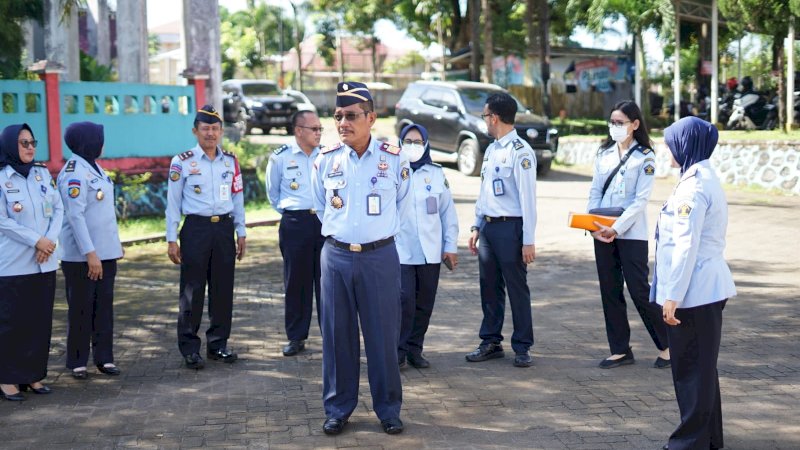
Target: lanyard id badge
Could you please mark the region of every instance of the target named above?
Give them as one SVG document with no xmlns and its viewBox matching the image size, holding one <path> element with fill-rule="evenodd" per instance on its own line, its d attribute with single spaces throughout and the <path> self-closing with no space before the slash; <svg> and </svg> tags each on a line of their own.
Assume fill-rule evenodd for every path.
<svg viewBox="0 0 800 450">
<path fill-rule="evenodd" d="M 372 193 L 367 196 L 367 214 L 371 216 L 375 216 L 380 215 L 381 209 L 381 196 L 376 193 Z"/>
<path fill-rule="evenodd" d="M 624 169 L 619 172 L 620 181 L 618 184 L 617 195 L 623 197 L 625 196 L 626 187 L 625 180 L 625 171 Z"/>
<path fill-rule="evenodd" d="M 494 179 L 493 183 L 493 187 L 494 195 L 496 196 L 500 196 L 504 195 L 504 187 L 503 180 L 501 179 Z"/>
<path fill-rule="evenodd" d="M 427 214 L 434 214 L 438 213 L 437 198 L 432 196 L 428 196 L 426 199 L 426 206 Z"/>
<path fill-rule="evenodd" d="M 49 200 L 45 200 L 43 203 L 43 214 L 45 218 L 50 218 L 54 215 L 53 204 Z"/>
<path fill-rule="evenodd" d="M 220 200 L 222 201 L 226 201 L 230 200 L 230 185 L 228 184 L 221 184 L 220 187 Z"/>
</svg>

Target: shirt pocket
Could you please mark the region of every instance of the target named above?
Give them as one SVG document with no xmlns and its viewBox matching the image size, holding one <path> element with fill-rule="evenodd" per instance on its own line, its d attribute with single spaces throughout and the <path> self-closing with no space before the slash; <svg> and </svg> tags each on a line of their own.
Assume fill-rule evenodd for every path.
<svg viewBox="0 0 800 450">
<path fill-rule="evenodd" d="M 14 218 L 20 217 L 20 214 L 31 207 L 29 200 L 22 192 L 13 192 L 13 193 L 6 191 L 5 195 L 6 197 L 6 201 L 7 213 L 9 217 Z M 15 205 L 17 204 L 21 205 L 17 207 L 18 211 L 15 210 Z"/>
<path fill-rule="evenodd" d="M 499 165 L 496 170 L 496 174 L 498 178 L 507 178 L 511 176 L 513 172 L 513 166 L 511 165 Z"/>
</svg>

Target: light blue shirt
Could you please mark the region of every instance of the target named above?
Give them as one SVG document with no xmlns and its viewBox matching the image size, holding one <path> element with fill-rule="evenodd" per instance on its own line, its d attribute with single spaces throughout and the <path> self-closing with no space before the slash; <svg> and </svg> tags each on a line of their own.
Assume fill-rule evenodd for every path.
<svg viewBox="0 0 800 450">
<path fill-rule="evenodd" d="M 678 308 L 689 308 L 713 303 L 735 296 L 736 290 L 730 270 L 724 258 L 725 240 L 728 217 L 726 198 L 720 182 L 707 159 L 692 166 L 685 172 L 673 193 L 662 207 L 656 232 L 656 261 L 650 295 L 650 301 L 663 305 L 667 299 L 678 302 Z"/>
<path fill-rule="evenodd" d="M 283 214 L 284 210 L 309 210 L 314 208 L 311 181 L 311 174 L 313 170 L 313 164 L 319 153 L 320 147 L 314 148 L 309 156 L 295 142 L 290 145 L 284 145 L 275 150 L 269 159 L 266 171 L 266 182 L 267 194 L 272 207 L 279 213 Z"/>
<path fill-rule="evenodd" d="M 646 207 L 652 191 L 655 174 L 655 153 L 650 149 L 641 147 L 633 152 L 626 162 L 619 170 L 610 184 L 604 196 L 602 196 L 602 189 L 611 172 L 619 165 L 621 159 L 617 143 L 608 148 L 599 151 L 595 161 L 594 172 L 587 210 L 603 207 L 621 207 L 626 210 L 611 227 L 617 232 L 617 239 L 648 240 L 648 229 L 646 215 Z M 634 140 L 631 148 L 640 144 Z M 626 153 L 631 149 L 625 149 Z"/>
<path fill-rule="evenodd" d="M 411 181 L 410 204 L 408 212 L 403 216 L 397 240 L 397 249 L 401 264 L 410 265 L 435 264 L 441 263 L 443 252 L 456 253 L 459 228 L 457 214 L 447 180 L 441 165 L 428 163 L 412 173 Z"/>
<path fill-rule="evenodd" d="M 523 245 L 535 245 L 535 230 L 537 217 L 536 208 L 536 160 L 535 155 L 528 143 L 518 137 L 515 129 L 504 136 L 490 144 L 486 151 L 481 172 L 481 186 L 476 206 L 476 217 L 474 225 L 480 228 L 484 223 L 484 216 L 497 217 L 523 217 Z"/>
<path fill-rule="evenodd" d="M 241 172 L 236 158 L 232 153 L 223 152 L 218 146 L 216 156 L 213 161 L 204 153 L 201 147 L 198 145 L 191 150 L 176 156 L 172 159 L 169 174 L 166 216 L 167 228 L 166 237 L 168 242 L 176 242 L 181 215 L 196 215 L 209 217 L 216 215 L 232 214 L 237 236 L 241 238 L 246 236 L 243 185 Z"/>
<path fill-rule="evenodd" d="M 88 253 L 95 251 L 100 260 L 112 260 L 121 258 L 123 253 L 118 231 L 115 206 L 114 185 L 112 181 L 98 164 L 99 172 L 80 156 L 73 154 L 58 176 L 58 188 L 63 202 L 65 219 L 60 235 L 60 260 L 71 262 L 86 262 Z"/>
<path fill-rule="evenodd" d="M 43 264 L 37 264 L 35 246 L 41 237 L 45 237 L 57 243 L 63 220 L 63 209 L 62 202 L 51 176 L 46 167 L 37 164 L 32 167 L 27 178 L 23 177 L 8 165 L 0 169 L 0 276 L 24 275 L 50 272 L 56 270 L 58 266 L 57 256 L 53 255 Z"/>
<path fill-rule="evenodd" d="M 408 215 L 411 170 L 407 156 L 401 153 L 398 147 L 372 139 L 361 159 L 352 148 L 343 144 L 322 151 L 315 163 L 312 180 L 316 210 L 322 224 L 321 235 L 348 243 L 368 243 L 394 236 L 399 232 L 400 218 Z M 334 197 L 341 199 L 341 207 L 336 209 Z"/>
</svg>

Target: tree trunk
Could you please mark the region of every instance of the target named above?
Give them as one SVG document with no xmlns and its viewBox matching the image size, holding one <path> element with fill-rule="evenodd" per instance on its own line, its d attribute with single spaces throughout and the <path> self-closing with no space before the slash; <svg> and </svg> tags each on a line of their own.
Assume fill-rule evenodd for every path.
<svg viewBox="0 0 800 450">
<path fill-rule="evenodd" d="M 537 41 L 536 38 L 536 28 L 534 22 L 534 11 L 536 7 L 536 0 L 526 0 L 526 8 L 525 17 L 527 36 L 527 56 L 533 56 Z"/>
<path fill-rule="evenodd" d="M 469 9 L 471 36 L 471 54 L 470 77 L 470 81 L 480 81 L 480 0 L 469 0 Z"/>
<path fill-rule="evenodd" d="M 370 36 L 369 39 L 370 39 L 371 59 L 372 79 L 373 83 L 378 81 L 377 72 L 377 50 L 378 38 L 374 36 Z"/>
<path fill-rule="evenodd" d="M 297 10 L 297 6 L 293 1 L 290 3 L 293 10 L 294 18 L 295 47 L 297 56 L 297 72 L 298 88 L 301 92 L 303 89 L 303 72 L 302 63 L 301 40 L 299 33 L 299 24 Z"/>
<path fill-rule="evenodd" d="M 777 73 L 778 85 L 777 85 L 778 105 L 778 124 L 784 123 L 784 119 L 786 112 L 786 105 L 784 103 L 784 97 L 783 93 L 784 89 L 784 45 L 785 34 L 782 34 L 773 36 L 772 50 L 773 56 L 772 67 L 773 73 Z M 766 100 L 771 102 L 773 97 L 771 97 Z"/>
<path fill-rule="evenodd" d="M 634 35 L 637 55 L 641 62 L 641 67 L 639 73 L 639 78 L 641 82 L 641 86 L 637 86 L 637 88 L 641 94 L 641 104 L 638 105 L 645 116 L 649 114 L 650 110 L 649 105 L 649 95 L 646 88 L 647 84 L 647 77 L 645 53 L 643 42 L 642 30 L 638 30 Z"/>
<path fill-rule="evenodd" d="M 482 6 L 484 22 L 484 43 L 483 47 L 485 75 L 485 82 L 489 83 L 493 83 L 493 72 L 492 61 L 494 56 L 493 51 L 493 43 L 492 4 L 491 6 L 492 0 L 482 0 Z"/>
<path fill-rule="evenodd" d="M 546 117 L 551 117 L 551 112 L 550 97 L 548 87 L 548 83 L 550 76 L 550 56 L 549 33 L 549 8 L 547 0 L 539 0 L 539 20 L 540 42 L 540 54 L 542 86 L 542 94 L 543 112 Z"/>
</svg>

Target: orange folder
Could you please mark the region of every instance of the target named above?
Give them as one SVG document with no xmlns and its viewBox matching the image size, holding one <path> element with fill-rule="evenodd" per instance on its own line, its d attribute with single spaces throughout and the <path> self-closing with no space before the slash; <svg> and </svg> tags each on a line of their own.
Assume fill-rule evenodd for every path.
<svg viewBox="0 0 800 450">
<path fill-rule="evenodd" d="M 617 218 L 618 217 L 600 215 L 585 213 L 578 213 L 570 212 L 568 218 L 568 227 L 583 229 L 590 231 L 596 231 L 599 229 L 593 222 L 597 222 L 609 227 L 614 224 Z"/>
</svg>

